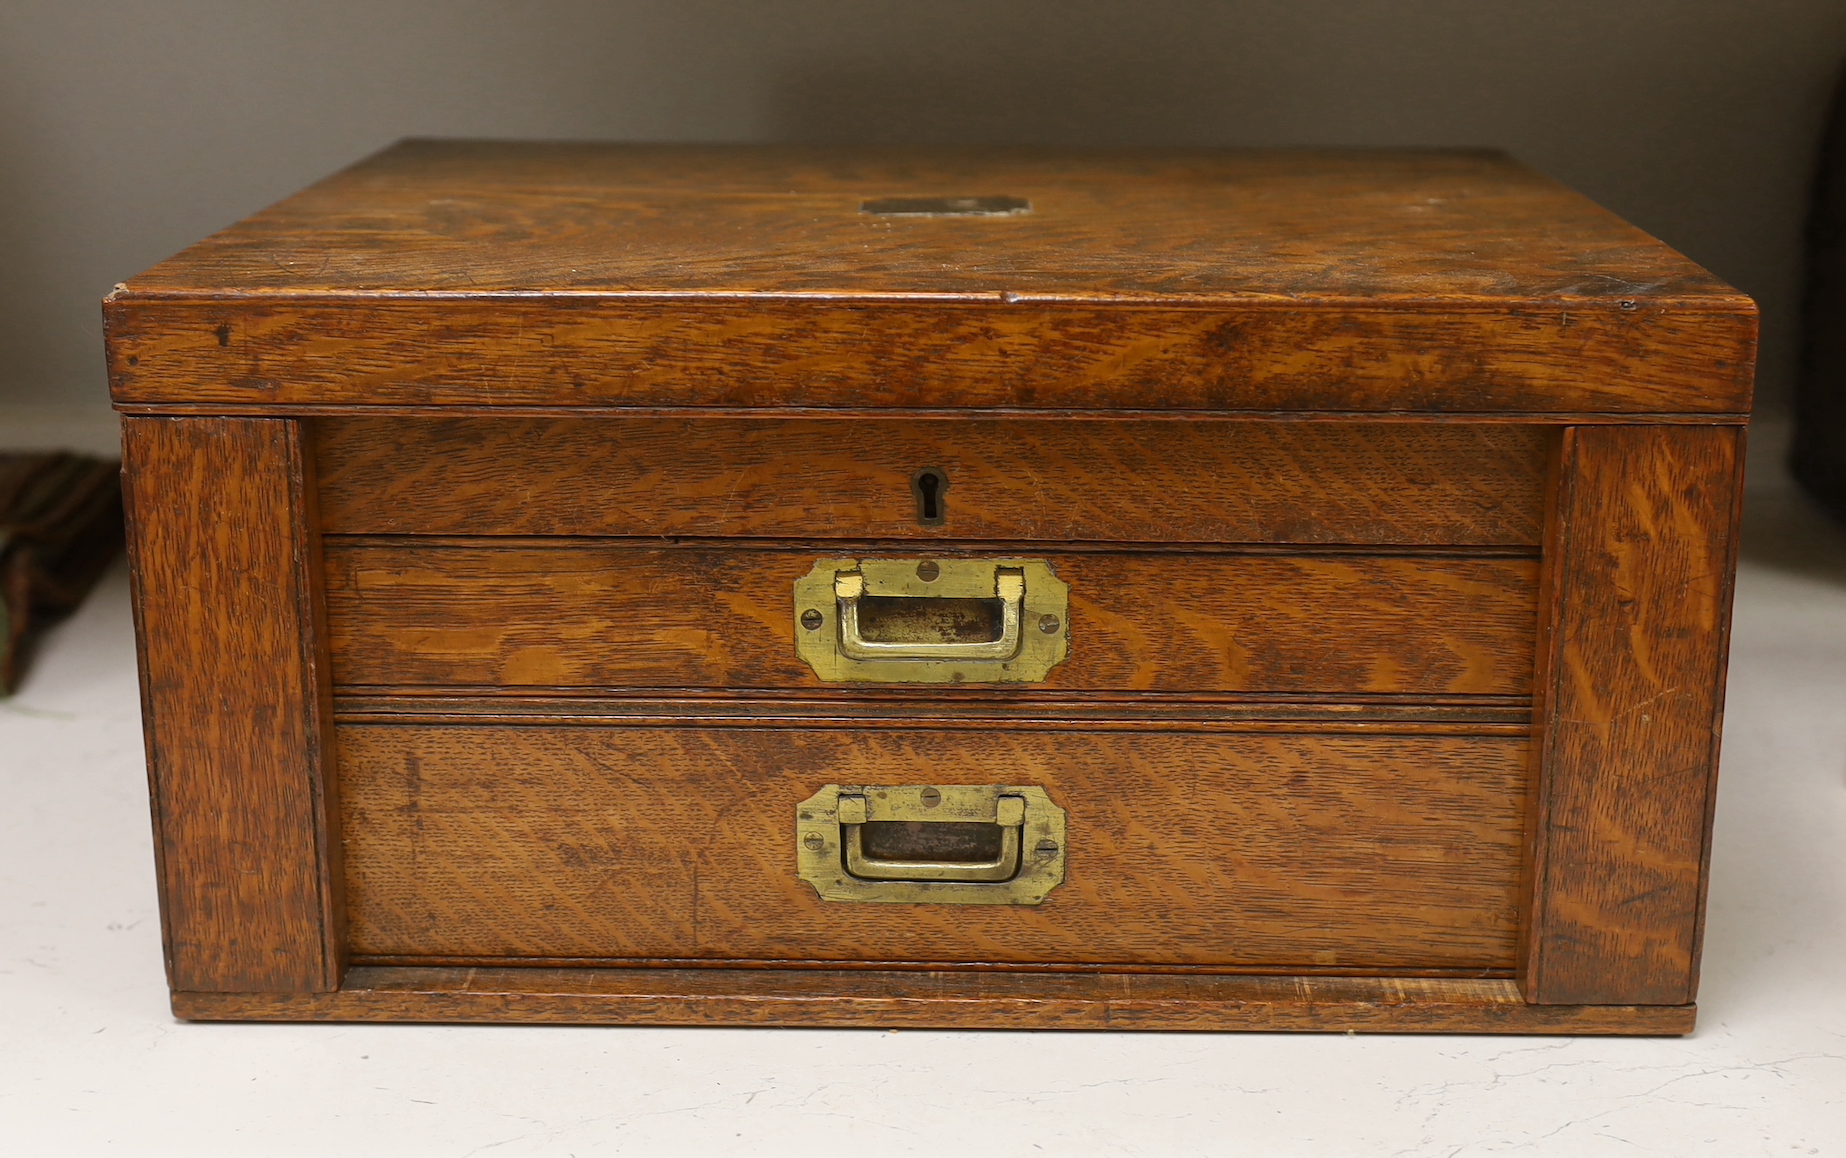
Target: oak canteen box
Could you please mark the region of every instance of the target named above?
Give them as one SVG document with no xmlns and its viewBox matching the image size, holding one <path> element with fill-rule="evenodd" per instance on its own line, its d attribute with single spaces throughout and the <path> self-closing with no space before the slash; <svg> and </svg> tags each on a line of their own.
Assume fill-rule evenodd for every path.
<svg viewBox="0 0 1846 1158">
<path fill-rule="evenodd" d="M 314 186 L 120 285 L 104 304 L 114 402 L 124 416 L 127 500 L 167 966 L 176 1014 L 193 1019 L 1664 1033 L 1692 1028 L 1742 461 L 1757 329 L 1753 303 L 1663 245 L 1548 180 L 1490 152 L 977 152 L 406 142 Z"/>
</svg>

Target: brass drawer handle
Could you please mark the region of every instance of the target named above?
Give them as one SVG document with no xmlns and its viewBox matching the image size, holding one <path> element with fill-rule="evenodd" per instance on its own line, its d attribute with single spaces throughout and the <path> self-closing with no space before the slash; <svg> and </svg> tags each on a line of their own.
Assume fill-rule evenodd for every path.
<svg viewBox="0 0 1846 1158">
<path fill-rule="evenodd" d="M 1026 582 L 1021 568 L 994 568 L 994 596 L 1001 602 L 1001 626 L 999 636 L 993 640 L 973 642 L 886 641 L 866 640 L 860 626 L 860 603 L 865 594 L 865 576 L 858 570 L 835 574 L 834 590 L 838 608 L 842 653 L 852 660 L 896 659 L 901 660 L 959 659 L 972 660 L 1008 660 L 1019 652 L 1021 634 L 1020 629 Z"/>
<path fill-rule="evenodd" d="M 792 629 L 798 654 L 825 681 L 895 683 L 1010 683 L 1043 681 L 1069 654 L 1069 588 L 1042 559 L 986 559 L 822 559 L 794 584 Z"/>
<path fill-rule="evenodd" d="M 797 872 L 825 901 L 1038 905 L 1063 880 L 1066 860 L 1066 813 L 1038 786 L 988 785 L 827 785 L 796 807 Z"/>
<path fill-rule="evenodd" d="M 990 882 L 1010 880 L 1020 868 L 1021 831 L 1025 821 L 1026 807 L 1022 797 L 1001 795 L 998 799 L 994 824 L 947 822 L 962 827 L 996 828 L 999 848 L 990 859 L 976 861 L 880 858 L 868 854 L 865 848 L 866 804 L 862 796 L 839 796 L 838 806 L 846 872 L 865 880 Z"/>
</svg>

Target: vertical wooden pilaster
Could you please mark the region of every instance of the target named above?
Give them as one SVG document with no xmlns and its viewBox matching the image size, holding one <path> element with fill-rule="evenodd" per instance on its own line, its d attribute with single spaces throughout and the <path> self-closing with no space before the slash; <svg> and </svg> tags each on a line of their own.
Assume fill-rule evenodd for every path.
<svg viewBox="0 0 1846 1158">
<path fill-rule="evenodd" d="M 170 986 L 181 992 L 322 992 L 337 989 L 344 962 L 336 802 L 332 798 L 329 694 L 312 473 L 299 421 L 279 419 L 204 418 L 130 418 L 124 421 L 125 486 L 148 760 Z"/>
<path fill-rule="evenodd" d="M 1741 488 L 1743 430 L 1737 427 L 1591 426 L 1566 429 L 1561 441 L 1547 531 L 1536 692 L 1530 918 L 1521 949 L 1526 999 L 1545 1004 L 1683 1004 L 1695 995 Z"/>
</svg>

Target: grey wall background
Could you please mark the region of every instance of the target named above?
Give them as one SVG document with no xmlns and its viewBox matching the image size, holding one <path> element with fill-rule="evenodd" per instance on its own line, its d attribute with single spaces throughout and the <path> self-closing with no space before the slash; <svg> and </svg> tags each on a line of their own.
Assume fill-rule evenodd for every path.
<svg viewBox="0 0 1846 1158">
<path fill-rule="evenodd" d="M 1773 410 L 1786 398 L 1792 367 L 1802 204 L 1828 90 L 1846 52 L 1846 2 L 1834 0 L 1088 0 L 793 0 L 783 3 L 702 0 L 0 0 L 0 405 L 104 408 L 97 300 L 116 281 L 341 165 L 406 134 L 633 139 L 1224 145 L 1245 144 L 1496 145 L 1579 188 L 1756 296 L 1767 312 L 1761 398 Z"/>
</svg>

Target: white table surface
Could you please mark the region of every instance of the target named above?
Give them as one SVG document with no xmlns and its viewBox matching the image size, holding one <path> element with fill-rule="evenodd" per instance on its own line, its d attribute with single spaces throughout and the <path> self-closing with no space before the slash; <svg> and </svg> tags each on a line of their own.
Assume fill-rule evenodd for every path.
<svg viewBox="0 0 1846 1158">
<path fill-rule="evenodd" d="M 162 974 L 127 587 L 120 568 L 47 642 L 23 690 L 0 706 L 0 1155 L 814 1155 L 1442 1155 L 1846 1155 L 1846 536 L 1804 506 L 1769 457 L 1754 469 L 1738 598 L 1698 1032 L 1684 1039 L 1441 1037 L 187 1024 L 170 1017 Z"/>
</svg>

